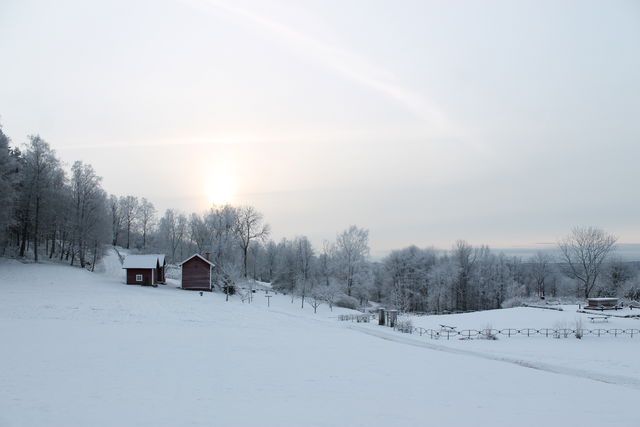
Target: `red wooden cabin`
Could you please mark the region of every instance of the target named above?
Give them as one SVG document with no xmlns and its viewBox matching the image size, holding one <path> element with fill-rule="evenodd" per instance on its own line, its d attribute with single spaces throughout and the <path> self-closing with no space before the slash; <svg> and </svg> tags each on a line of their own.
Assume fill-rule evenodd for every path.
<svg viewBox="0 0 640 427">
<path fill-rule="evenodd" d="M 165 283 L 165 271 L 166 263 L 164 254 L 148 254 L 146 255 L 128 255 L 124 260 L 122 268 L 126 270 L 126 284 L 132 284 L 157 286 L 157 283 Z"/>
<path fill-rule="evenodd" d="M 182 271 L 182 288 L 189 290 L 212 291 L 212 271 L 215 266 L 209 259 L 209 253 L 206 253 L 204 257 L 198 254 L 195 254 L 181 263 Z"/>
</svg>

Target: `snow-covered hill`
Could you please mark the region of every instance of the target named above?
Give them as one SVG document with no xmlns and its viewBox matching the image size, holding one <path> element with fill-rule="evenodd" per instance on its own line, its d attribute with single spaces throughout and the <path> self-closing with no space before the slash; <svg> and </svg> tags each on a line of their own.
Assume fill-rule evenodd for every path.
<svg viewBox="0 0 640 427">
<path fill-rule="evenodd" d="M 571 353 L 595 351 L 589 340 L 550 340 L 433 343 L 373 325 L 337 321 L 336 315 L 348 311 L 319 306 L 318 314 L 283 295 L 272 296 L 269 308 L 263 291 L 258 292 L 250 305 L 235 297 L 226 302 L 223 294 L 182 291 L 173 285 L 150 288 L 124 285 L 115 268 L 105 268 L 100 275 L 61 265 L 27 264 L 0 259 L 0 426 L 280 426 L 401 426 L 448 425 L 536 426 L 542 425 L 627 426 L 636 424 L 635 404 L 640 394 L 635 384 L 607 384 L 603 380 L 527 368 L 526 363 L 516 364 L 484 357 L 523 347 L 508 357 L 526 361 L 529 352 L 539 361 L 533 342 L 556 354 L 557 367 L 567 363 L 562 345 L 572 345 Z M 611 369 L 618 377 L 628 369 L 630 378 L 636 376 L 638 362 L 615 354 L 637 354 L 640 344 L 635 338 L 613 348 L 611 357 L 597 362 L 602 372 Z M 469 322 L 478 327 L 486 327 L 486 317 Z"/>
</svg>

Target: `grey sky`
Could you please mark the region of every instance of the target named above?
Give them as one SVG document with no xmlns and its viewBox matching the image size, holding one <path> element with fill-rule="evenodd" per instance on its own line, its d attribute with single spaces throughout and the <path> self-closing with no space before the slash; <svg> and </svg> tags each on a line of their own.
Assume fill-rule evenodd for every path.
<svg viewBox="0 0 640 427">
<path fill-rule="evenodd" d="M 176 207 L 186 212 L 205 210 L 219 182 L 234 190 L 234 203 L 251 203 L 266 214 L 276 238 L 306 233 L 317 243 L 353 223 L 369 229 L 374 254 L 410 244 L 448 247 L 458 238 L 498 247 L 554 241 L 575 225 L 596 225 L 618 234 L 623 242 L 640 242 L 637 215 L 640 206 L 635 187 L 640 177 L 637 165 L 640 152 L 640 3 L 636 1 L 485 1 L 481 2 L 367 1 L 55 1 L 3 0 L 0 4 L 0 110 L 5 131 L 17 143 L 25 142 L 27 134 L 40 133 L 67 163 L 79 158 L 92 164 L 104 178 L 104 186 L 110 193 L 146 196 L 161 209 Z"/>
</svg>

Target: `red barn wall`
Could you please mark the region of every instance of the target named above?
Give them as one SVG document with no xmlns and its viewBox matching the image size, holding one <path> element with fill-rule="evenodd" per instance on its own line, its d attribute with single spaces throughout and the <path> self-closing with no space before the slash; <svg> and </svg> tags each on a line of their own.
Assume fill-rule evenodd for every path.
<svg viewBox="0 0 640 427">
<path fill-rule="evenodd" d="M 211 271 L 211 265 L 197 257 L 195 257 L 182 264 L 182 288 L 192 290 L 211 290 L 211 279 L 210 275 Z"/>
<path fill-rule="evenodd" d="M 156 268 L 156 282 L 165 283 L 165 266 L 163 265 Z"/>
<path fill-rule="evenodd" d="M 151 281 L 153 280 L 152 273 L 153 275 L 153 269 L 126 269 L 126 284 L 151 285 L 155 284 Z M 143 281 L 139 282 L 135 280 L 137 274 L 143 274 Z"/>
</svg>

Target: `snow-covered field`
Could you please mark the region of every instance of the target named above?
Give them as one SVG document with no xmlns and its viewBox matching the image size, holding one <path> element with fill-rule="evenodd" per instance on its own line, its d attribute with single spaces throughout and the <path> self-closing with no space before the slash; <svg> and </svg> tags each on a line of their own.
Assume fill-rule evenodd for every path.
<svg viewBox="0 0 640 427">
<path fill-rule="evenodd" d="M 640 335 L 610 335 L 603 332 L 601 337 L 586 334 L 579 340 L 573 334 L 557 339 L 540 335 L 528 337 L 523 334 L 509 337 L 497 334 L 497 340 L 475 339 L 467 340 L 454 335 L 448 341 L 444 334 L 437 340 L 415 334 L 401 334 L 390 329 L 371 324 L 358 324 L 354 327 L 376 335 L 391 335 L 392 339 L 458 354 L 471 354 L 479 357 L 501 361 L 566 375 L 588 378 L 607 383 L 621 384 L 640 390 Z M 495 330 L 516 329 L 551 329 L 566 328 L 575 330 L 579 319 L 583 329 L 634 330 L 640 329 L 640 319 L 609 317 L 608 321 L 592 323 L 589 316 L 602 317 L 601 313 L 593 314 L 577 313 L 578 306 L 562 306 L 563 311 L 557 311 L 525 307 L 460 314 L 433 316 L 403 316 L 401 320 L 410 319 L 414 327 L 441 331 L 441 325 L 456 327 L 457 331 L 490 329 Z"/>
<path fill-rule="evenodd" d="M 320 306 L 315 316 L 310 305 L 303 310 L 287 296 L 273 296 L 270 308 L 261 291 L 250 305 L 235 297 L 226 302 L 222 294 L 181 291 L 173 284 L 151 288 L 124 285 L 117 264 L 109 257 L 99 274 L 59 265 L 27 264 L 0 259 L 0 426 L 400 426 L 450 425 L 533 426 L 544 425 L 623 426 L 638 425 L 636 403 L 640 397 L 640 338 L 613 338 L 558 339 L 546 338 L 501 338 L 496 341 L 431 340 L 371 324 L 339 322 L 335 316 L 348 311 Z M 575 322 L 576 313 L 521 308 L 460 315 L 414 318 L 414 326 L 430 327 L 448 323 L 459 328 L 552 327 L 559 321 Z M 604 327 L 638 327 L 638 320 L 616 319 Z"/>
</svg>

